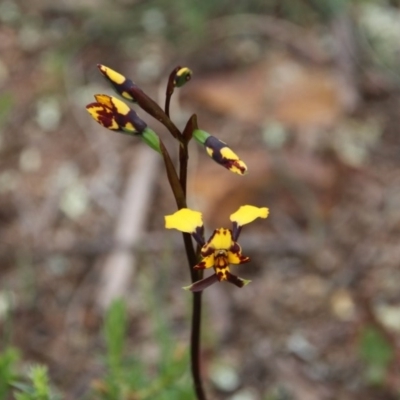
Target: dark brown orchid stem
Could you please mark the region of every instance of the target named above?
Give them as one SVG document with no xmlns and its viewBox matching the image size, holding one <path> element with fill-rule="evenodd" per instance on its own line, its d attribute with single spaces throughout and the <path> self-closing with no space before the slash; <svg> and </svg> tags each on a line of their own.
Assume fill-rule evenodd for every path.
<svg viewBox="0 0 400 400">
<path fill-rule="evenodd" d="M 166 91 L 165 106 L 164 111 L 165 109 L 165 113 L 169 118 L 170 114 L 170 104 L 171 98 L 173 94 L 175 86 L 175 78 L 176 74 L 179 70 L 182 67 L 178 66 L 172 70 L 169 76 Z"/>
<path fill-rule="evenodd" d="M 204 392 L 201 374 L 200 346 L 201 338 L 201 322 L 202 300 L 202 292 L 193 292 L 191 336 L 191 368 L 195 391 L 198 400 L 207 400 Z M 193 131 L 197 128 L 197 118 L 194 114 L 189 120 L 182 134 L 183 140 L 179 148 L 179 154 L 180 174 L 179 179 L 186 198 L 188 160 L 189 156 L 188 151 L 188 144 L 192 136 Z M 198 262 L 191 235 L 187 233 L 183 233 L 183 238 L 191 276 L 192 283 L 193 283 L 203 278 L 203 272 L 192 269 Z"/>
<path fill-rule="evenodd" d="M 162 141 L 160 139 L 160 146 L 166 169 L 168 179 L 175 198 L 178 209 L 187 208 L 186 199 L 187 180 L 188 158 L 188 144 L 192 136 L 193 131 L 197 128 L 197 118 L 194 114 L 189 120 L 182 134 L 180 135 L 182 139 L 179 143 L 179 178 L 169 154 Z M 202 292 L 194 292 L 193 296 L 190 349 L 191 357 L 191 369 L 194 387 L 197 400 L 207 400 L 205 395 L 201 376 L 200 359 L 201 320 Z M 191 276 L 192 283 L 201 279 L 203 274 L 202 271 L 197 271 L 192 268 L 197 264 L 197 258 L 190 233 L 183 233 L 183 239 Z"/>
<path fill-rule="evenodd" d="M 164 110 L 151 98 L 139 88 L 135 86 L 131 90 L 133 96 L 136 100 L 139 106 L 150 115 L 163 124 L 169 131 L 175 139 L 180 140 L 181 134 L 179 130 L 172 121 Z"/>
</svg>

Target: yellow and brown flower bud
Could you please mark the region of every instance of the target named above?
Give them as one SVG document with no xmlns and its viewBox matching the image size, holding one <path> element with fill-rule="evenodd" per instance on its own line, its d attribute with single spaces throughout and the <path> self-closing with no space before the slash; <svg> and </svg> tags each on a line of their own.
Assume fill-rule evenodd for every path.
<svg viewBox="0 0 400 400">
<path fill-rule="evenodd" d="M 147 125 L 144 121 L 141 120 L 134 110 L 130 109 L 124 102 L 114 97 L 103 94 L 97 94 L 95 97 L 96 101 L 87 105 L 86 108 L 89 113 L 99 124 L 108 129 L 121 132 L 132 135 L 136 134 L 140 134 L 146 129 Z"/>
<path fill-rule="evenodd" d="M 108 67 L 101 64 L 97 64 L 98 68 L 103 75 L 111 84 L 114 88 L 116 92 L 126 99 L 133 102 L 137 102 L 135 91 L 140 90 L 140 88 L 131 80 L 127 78 L 121 74 Z"/>
<path fill-rule="evenodd" d="M 237 173 L 235 174 L 243 175 L 247 173 L 247 167 L 245 163 L 234 153 L 226 143 L 222 141 L 202 130 L 197 129 L 193 132 L 193 136 L 199 143 L 204 145 L 206 149 L 207 153 L 212 159 L 232 172 Z"/>
</svg>

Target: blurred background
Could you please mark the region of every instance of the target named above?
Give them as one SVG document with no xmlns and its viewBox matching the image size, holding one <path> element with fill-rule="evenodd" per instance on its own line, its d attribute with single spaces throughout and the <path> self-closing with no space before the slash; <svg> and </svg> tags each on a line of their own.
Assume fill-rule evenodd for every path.
<svg viewBox="0 0 400 400">
<path fill-rule="evenodd" d="M 244 203 L 270 207 L 270 216 L 243 228 L 240 244 L 253 261 L 232 271 L 253 282 L 242 291 L 228 284 L 216 284 L 204 292 L 203 371 L 210 399 L 261 400 L 399 399 L 400 387 L 400 167 L 400 2 L 396 0 L 262 0 L 230 1 L 34 0 L 0 0 L 0 373 L 11 370 L 22 380 L 32 364 L 47 365 L 53 390 L 65 399 L 193 399 L 187 358 L 191 296 L 180 288 L 191 281 L 179 233 L 164 230 L 164 216 L 176 210 L 160 157 L 133 138 L 107 131 L 94 122 L 84 109 L 96 93 L 114 94 L 97 69 L 97 62 L 109 66 L 135 81 L 148 94 L 163 106 L 167 76 L 176 65 L 191 67 L 194 78 L 174 94 L 170 115 L 181 129 L 191 114 L 197 113 L 200 128 L 227 142 L 249 166 L 248 176 L 235 176 L 210 160 L 195 142 L 191 149 L 189 180 L 189 206 L 203 212 L 208 235 L 219 226 L 229 227 L 229 215 Z M 136 108 L 140 116 L 163 138 L 174 157 L 177 149 L 165 128 Z M 0 399 L 13 398 L 3 381 Z M 126 303 L 112 302 L 122 296 Z"/>
</svg>

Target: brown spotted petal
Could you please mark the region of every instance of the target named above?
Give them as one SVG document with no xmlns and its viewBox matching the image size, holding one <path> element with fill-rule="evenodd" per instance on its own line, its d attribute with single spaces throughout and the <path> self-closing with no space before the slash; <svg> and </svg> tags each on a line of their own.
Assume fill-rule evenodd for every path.
<svg viewBox="0 0 400 400">
<path fill-rule="evenodd" d="M 108 129 L 123 132 L 129 134 L 141 134 L 147 127 L 146 123 L 139 118 L 135 111 L 131 109 L 122 101 L 114 97 L 103 94 L 99 94 L 94 96 L 97 101 L 86 106 L 86 108 L 89 113 L 99 124 Z"/>
<path fill-rule="evenodd" d="M 86 108 L 89 113 L 99 124 L 108 129 L 112 130 L 119 131 L 121 128 L 113 111 L 109 108 L 97 102 L 94 102 L 87 105 Z"/>
<path fill-rule="evenodd" d="M 242 250 L 240 245 L 236 242 L 234 242 L 234 243 L 229 250 L 228 255 L 230 265 L 231 264 L 241 264 L 246 263 L 250 261 L 250 257 L 249 257 L 242 255 Z"/>
<path fill-rule="evenodd" d="M 214 253 L 211 254 L 203 258 L 198 264 L 193 267 L 196 270 L 200 270 L 209 268 L 214 267 L 215 263 L 215 260 Z"/>
</svg>

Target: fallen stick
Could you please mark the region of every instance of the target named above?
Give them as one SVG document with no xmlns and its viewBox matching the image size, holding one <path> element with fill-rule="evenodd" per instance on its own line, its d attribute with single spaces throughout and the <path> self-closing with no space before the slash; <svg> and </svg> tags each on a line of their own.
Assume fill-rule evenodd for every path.
<svg viewBox="0 0 400 400">
<path fill-rule="evenodd" d="M 152 202 L 151 201 L 160 158 L 158 154 L 149 148 L 144 147 L 139 150 L 139 153 L 132 165 L 129 176 L 125 193 L 121 202 L 121 206 L 116 225 L 114 236 L 114 241 L 117 245 L 106 258 L 101 273 L 101 277 L 97 295 L 96 303 L 102 311 L 106 310 L 114 299 L 126 296 L 131 280 L 136 268 L 136 253 L 131 251 L 132 246 L 137 246 L 141 240 L 146 219 Z"/>
</svg>

